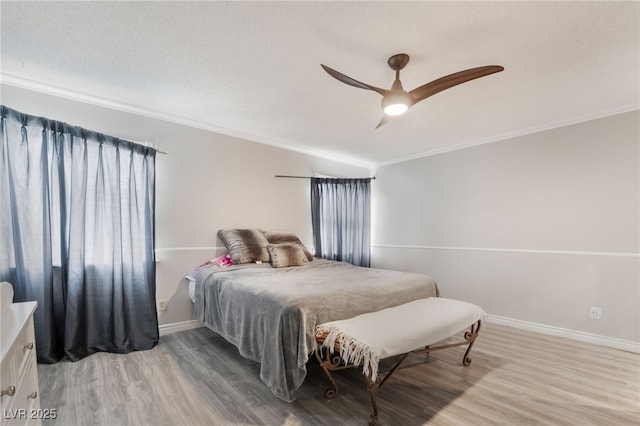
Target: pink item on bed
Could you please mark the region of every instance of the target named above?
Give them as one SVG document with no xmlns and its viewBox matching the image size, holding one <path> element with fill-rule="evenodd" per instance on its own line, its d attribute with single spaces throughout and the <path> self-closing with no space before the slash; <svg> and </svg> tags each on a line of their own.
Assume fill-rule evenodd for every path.
<svg viewBox="0 0 640 426">
<path fill-rule="evenodd" d="M 198 275 L 201 270 L 206 268 L 213 267 L 220 267 L 222 268 L 232 266 L 233 262 L 229 254 L 223 255 L 210 260 L 199 266 L 190 271 L 185 277 L 194 281 L 196 280 Z"/>
<path fill-rule="evenodd" d="M 225 254 L 209 261 L 212 262 L 215 266 L 222 267 L 227 267 L 233 265 L 233 262 L 229 254 Z"/>
<path fill-rule="evenodd" d="M 213 266 L 222 267 L 227 267 L 233 265 L 233 263 L 229 254 L 225 254 L 210 260 L 196 268 L 196 270 L 199 270 Z"/>
</svg>

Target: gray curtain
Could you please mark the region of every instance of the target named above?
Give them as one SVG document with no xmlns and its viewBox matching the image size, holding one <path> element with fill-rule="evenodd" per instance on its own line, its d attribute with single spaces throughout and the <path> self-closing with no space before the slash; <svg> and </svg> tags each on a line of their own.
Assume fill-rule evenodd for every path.
<svg viewBox="0 0 640 426">
<path fill-rule="evenodd" d="M 370 231 L 371 225 L 370 202 L 370 178 L 355 179 L 311 178 L 311 201 L 312 221 L 315 255 L 328 259 L 343 261 L 360 266 L 370 267 L 370 246 L 371 242 Z"/>
<path fill-rule="evenodd" d="M 74 361 L 99 351 L 122 353 L 152 348 L 158 341 L 158 327 L 155 303 L 154 226 L 155 149 L 150 148 L 59 122 L 27 115 L 1 105 L 0 187 L 0 280 L 14 284 L 14 302 L 36 301 L 35 326 L 38 361 L 55 362 L 65 356 Z"/>
</svg>

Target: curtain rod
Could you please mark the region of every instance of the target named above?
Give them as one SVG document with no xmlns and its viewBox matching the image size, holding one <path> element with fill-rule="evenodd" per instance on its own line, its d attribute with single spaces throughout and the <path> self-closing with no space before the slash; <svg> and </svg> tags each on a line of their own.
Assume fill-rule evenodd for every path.
<svg viewBox="0 0 640 426">
<path fill-rule="evenodd" d="M 315 176 L 303 176 L 283 175 L 275 175 L 276 178 L 291 178 L 306 179 L 319 178 L 323 178 L 325 177 Z M 375 175 L 374 177 L 358 178 L 353 178 L 356 179 L 371 179 L 375 180 L 376 179 Z M 328 178 L 331 179 L 346 179 L 344 178 Z"/>
<path fill-rule="evenodd" d="M 167 155 L 167 153 L 157 148 L 151 143 L 147 141 L 138 141 L 130 139 L 124 138 L 117 138 L 119 139 L 128 142 L 136 144 L 155 149 L 157 153 L 165 155 Z M 156 140 L 156 144 L 158 144 L 160 140 Z"/>
<path fill-rule="evenodd" d="M 137 144 L 154 149 L 155 149 L 158 154 L 168 155 L 167 154 L 167 153 L 152 145 L 150 145 L 147 141 L 143 142 L 132 140 L 127 140 L 130 142 Z"/>
</svg>

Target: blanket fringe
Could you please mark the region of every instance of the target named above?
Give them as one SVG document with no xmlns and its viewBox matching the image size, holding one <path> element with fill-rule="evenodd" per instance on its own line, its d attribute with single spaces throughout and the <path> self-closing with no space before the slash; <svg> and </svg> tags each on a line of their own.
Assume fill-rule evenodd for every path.
<svg viewBox="0 0 640 426">
<path fill-rule="evenodd" d="M 357 365 L 363 364 L 363 374 L 370 377 L 373 382 L 377 380 L 378 373 L 379 355 L 367 345 L 344 333 L 335 325 L 316 330 L 318 335 L 323 335 L 327 333 L 322 346 L 328 348 L 332 354 L 335 352 L 336 343 L 338 343 L 340 350 L 340 355 L 344 362 L 348 364 Z"/>
</svg>

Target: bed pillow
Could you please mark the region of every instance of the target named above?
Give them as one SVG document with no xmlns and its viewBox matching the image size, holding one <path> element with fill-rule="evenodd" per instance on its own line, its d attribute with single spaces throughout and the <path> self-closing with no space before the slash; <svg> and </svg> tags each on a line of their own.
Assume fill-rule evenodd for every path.
<svg viewBox="0 0 640 426">
<path fill-rule="evenodd" d="M 267 249 L 268 242 L 261 230 L 255 229 L 228 229 L 218 231 L 218 236 L 228 250 L 234 264 L 251 263 L 259 261 L 264 262 L 268 262 L 270 258 Z"/>
<path fill-rule="evenodd" d="M 285 243 L 296 244 L 300 245 L 303 250 L 308 261 L 313 261 L 313 256 L 307 249 L 297 236 L 293 233 L 287 232 L 281 232 L 263 231 L 265 236 L 270 244 L 280 244 Z"/>
<path fill-rule="evenodd" d="M 302 266 L 306 264 L 308 260 L 303 248 L 300 244 L 294 243 L 282 243 L 280 244 L 269 244 L 267 247 L 270 257 L 272 267 L 277 268 L 295 266 Z"/>
</svg>

